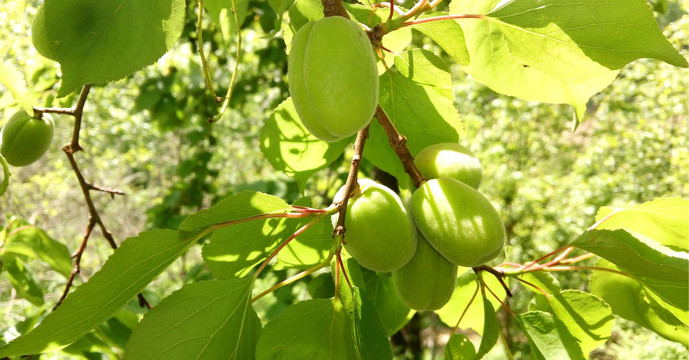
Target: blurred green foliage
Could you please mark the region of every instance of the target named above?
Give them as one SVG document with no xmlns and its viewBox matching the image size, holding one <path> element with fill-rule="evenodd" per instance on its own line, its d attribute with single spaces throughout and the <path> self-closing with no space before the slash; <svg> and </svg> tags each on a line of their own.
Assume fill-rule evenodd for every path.
<svg viewBox="0 0 689 360">
<path fill-rule="evenodd" d="M 624 68 L 615 82 L 589 102 L 587 117 L 575 132 L 571 131 L 572 110 L 569 106 L 540 104 L 498 95 L 454 67 L 456 105 L 465 123 L 461 143 L 470 147 L 483 164 L 484 182 L 480 189 L 500 211 L 507 228 L 512 257 L 527 262 L 564 245 L 594 223 L 595 213 L 600 206 L 629 206 L 660 197 L 689 197 L 689 138 L 686 131 L 689 114 L 689 72 L 658 61 L 639 60 Z M 229 109 L 216 124 L 207 123 L 219 108 L 206 88 L 197 51 L 196 1 L 188 1 L 187 25 L 178 45 L 155 64 L 119 82 L 94 87 L 87 103 L 81 142 L 85 150 L 75 156 L 89 182 L 125 191 L 124 197 L 94 194 L 95 203 L 107 227 L 119 242 L 148 228 L 176 228 L 184 217 L 240 190 L 250 189 L 274 194 L 292 202 L 301 196 L 297 183 L 272 169 L 259 150 L 258 139 L 262 124 L 274 107 L 287 97 L 285 44 L 275 26 L 278 17 L 266 1 L 253 0 L 242 24 L 243 48 L 235 91 Z M 72 118 L 57 115 L 55 140 L 45 157 L 26 168 L 14 168 L 8 193 L 0 198 L 0 216 L 11 215 L 25 219 L 75 251 L 83 234 L 88 215 L 78 185 L 61 147 L 71 136 Z M 75 96 L 55 100 L 58 83 L 57 64 L 38 55 L 31 45 L 29 27 L 39 1 L 13 1 L 0 3 L 0 59 L 22 70 L 39 106 L 71 106 Z M 686 355 L 686 350 L 628 322 L 618 320 L 614 339 L 593 354 L 600 359 L 654 356 L 665 359 L 679 359 Z M 21 298 L 11 289 L 7 271 L 0 274 L 0 343 L 25 332 L 47 311 Z M 133 302 L 122 313 L 88 336 L 93 337 L 66 349 L 60 357 L 91 358 L 119 352 L 125 340 L 108 335 L 114 326 L 132 327 L 136 323 L 138 308 Z M 228 90 L 237 42 L 207 20 L 203 36 L 216 92 L 221 97 Z M 146 295 L 153 304 L 182 285 L 211 276 L 201 263 L 198 247 L 193 249 L 150 286 Z M 689 1 L 658 1 L 653 3 L 666 36 L 685 57 L 689 55 Z M 448 330 L 435 317 L 425 314 L 404 333 L 392 337 L 400 359 L 438 356 L 443 349 L 426 348 L 423 356 L 409 350 L 416 337 L 438 341 Z M 327 205 L 346 177 L 349 153 L 308 180 L 304 195 L 310 196 L 315 206 Z M 296 283 L 261 299 L 255 306 L 263 319 L 273 319 L 289 304 L 329 290 L 317 289 L 317 281 Z M 36 258 L 26 263 L 41 289 L 46 303 L 53 305 L 65 286 L 65 278 Z M 96 232 L 82 262 L 82 275 L 87 279 L 112 251 Z M 16 110 L 17 104 L 4 88 L 0 94 L 0 126 Z M 254 291 L 262 290 L 294 274 L 282 269 L 261 278 Z M 583 288 L 589 275 L 585 273 L 560 274 L 563 287 Z M 506 336 L 517 358 L 529 348 L 511 325 Z M 511 305 L 524 309 L 533 295 L 517 291 Z M 440 53 L 436 46 L 415 33 L 415 45 Z M 377 174 L 369 163 L 363 162 L 362 171 L 372 177 Z M 489 355 L 496 359 L 505 357 L 499 346 Z M 322 279 L 328 275 L 316 274 L 313 279 Z M 509 315 L 500 319 L 510 323 Z"/>
</svg>

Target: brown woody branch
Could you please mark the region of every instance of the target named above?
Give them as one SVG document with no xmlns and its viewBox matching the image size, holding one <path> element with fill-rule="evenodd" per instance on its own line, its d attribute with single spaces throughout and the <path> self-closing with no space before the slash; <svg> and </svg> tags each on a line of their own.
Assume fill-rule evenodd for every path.
<svg viewBox="0 0 689 360">
<path fill-rule="evenodd" d="M 117 249 L 117 245 L 111 233 L 106 227 L 101 218 L 94 204 L 90 194 L 91 190 L 101 191 L 109 194 L 113 197 L 116 195 L 123 195 L 123 191 L 98 186 L 88 183 L 85 179 L 74 157 L 75 153 L 82 150 L 79 140 L 83 114 L 83 110 L 91 87 L 91 84 L 83 86 L 75 106 L 71 108 L 34 108 L 35 115 L 39 116 L 43 113 L 55 113 L 73 116 L 75 120 L 71 141 L 62 147 L 65 153 L 78 181 L 89 212 L 89 221 L 83 238 L 80 246 L 73 256 L 74 260 L 73 269 L 62 295 L 53 309 L 54 310 L 59 306 L 66 297 L 72 285 L 74 277 L 80 273 L 80 262 L 88 241 L 93 229 L 97 224 L 100 229 L 102 234 L 113 250 Z M 139 304 L 148 308 L 151 307 L 142 294 L 138 294 Z"/>
<path fill-rule="evenodd" d="M 364 148 L 365 143 L 369 136 L 369 126 L 367 126 L 358 132 L 354 145 L 354 152 L 351 163 L 350 168 L 342 196 L 342 199 L 334 199 L 334 203 L 339 207 L 338 211 L 339 215 L 337 223 L 333 232 L 334 237 L 339 236 L 344 234 L 346 230 L 345 225 L 345 219 L 347 204 L 350 197 L 355 190 L 358 189 L 358 171 Z"/>
<path fill-rule="evenodd" d="M 341 0 L 321 0 L 324 9 L 323 12 L 325 17 L 334 16 L 340 16 L 344 17 L 348 19 L 350 18 Z"/>
<path fill-rule="evenodd" d="M 382 107 L 378 104 L 375 114 L 376 117 L 386 133 L 390 144 L 402 163 L 405 171 L 411 178 L 415 186 L 418 186 L 426 180 L 415 165 L 414 162 L 414 158 L 411 154 L 406 144 L 407 138 L 399 133 Z"/>
</svg>

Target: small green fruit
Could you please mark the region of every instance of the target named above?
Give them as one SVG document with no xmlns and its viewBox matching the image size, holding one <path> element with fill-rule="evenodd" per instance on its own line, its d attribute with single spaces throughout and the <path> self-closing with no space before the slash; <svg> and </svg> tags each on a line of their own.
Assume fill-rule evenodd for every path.
<svg viewBox="0 0 689 360">
<path fill-rule="evenodd" d="M 413 221 L 404 206 L 400 198 L 390 189 L 372 180 L 359 179 L 359 193 L 349 199 L 345 219 L 345 248 L 353 258 L 357 260 L 359 264 L 371 270 L 382 272 L 388 272 L 398 269 L 407 263 L 415 253 L 417 244 L 416 231 Z M 332 217 L 333 225 L 337 223 L 340 214 L 336 214 Z M 336 199 L 340 198 L 344 190 L 344 185 L 336 195 Z"/>
<path fill-rule="evenodd" d="M 444 306 L 450 299 L 455 288 L 458 266 L 451 263 L 441 255 L 419 234 L 417 238 L 418 242 L 416 253 L 408 263 L 399 269 L 392 272 L 392 277 L 395 288 L 400 298 L 404 304 L 415 310 L 437 310 Z"/>
<path fill-rule="evenodd" d="M 38 7 L 37 12 L 33 20 L 31 32 L 33 46 L 41 55 L 49 59 L 56 60 L 57 62 L 57 55 L 54 44 L 51 43 L 47 35 L 47 32 L 45 26 L 45 12 L 44 3 Z"/>
<path fill-rule="evenodd" d="M 335 141 L 354 134 L 366 126 L 372 118 L 376 108 L 378 99 L 378 77 L 376 61 L 370 42 L 366 34 L 356 22 L 338 16 L 334 16 L 307 23 L 294 36 L 289 56 L 288 65 L 289 90 L 299 117 L 306 128 L 316 137 L 325 141 Z"/>
<path fill-rule="evenodd" d="M 417 154 L 415 158 L 415 164 L 423 176 L 428 179 L 433 179 L 441 177 L 447 177 L 456 179 L 465 183 L 476 189 L 479 187 L 482 179 L 482 171 L 480 163 L 478 159 L 468 148 L 456 143 L 440 143 L 426 147 Z"/>
<path fill-rule="evenodd" d="M 475 189 L 464 183 L 454 179 L 442 177 L 437 179 L 428 180 L 419 187 L 412 196 L 410 206 L 412 215 L 419 230 L 427 240 L 437 251 L 451 262 L 459 266 L 474 267 L 485 263 L 496 257 L 503 248 L 506 237 L 504 227 L 498 213 L 487 199 Z"/>
<path fill-rule="evenodd" d="M 44 113 L 41 119 L 33 118 L 22 109 L 13 115 L 3 127 L 0 136 L 0 152 L 9 164 L 15 166 L 24 166 L 32 163 L 40 158 L 48 149 L 52 140 L 54 129 L 53 119 Z"/>
</svg>

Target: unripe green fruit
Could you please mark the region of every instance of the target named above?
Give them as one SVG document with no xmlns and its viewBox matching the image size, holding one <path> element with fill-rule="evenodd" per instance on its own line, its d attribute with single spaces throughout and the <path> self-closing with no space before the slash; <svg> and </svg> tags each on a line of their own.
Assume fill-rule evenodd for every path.
<svg viewBox="0 0 689 360">
<path fill-rule="evenodd" d="M 426 181 L 413 193 L 410 204 L 411 212 L 418 228 L 425 238 L 437 251 L 451 262 L 459 266 L 474 267 L 485 263 L 496 257 L 502 251 L 505 241 L 505 230 L 498 213 L 487 199 L 475 189 L 466 184 L 454 179 L 444 177 Z"/>
<path fill-rule="evenodd" d="M 433 179 L 441 177 L 447 177 L 456 179 L 465 183 L 476 189 L 479 187 L 482 179 L 482 171 L 480 163 L 478 159 L 468 148 L 456 143 L 440 143 L 426 147 L 417 154 L 415 158 L 415 164 L 423 176 L 428 179 Z"/>
<path fill-rule="evenodd" d="M 416 253 L 408 263 L 399 269 L 392 272 L 393 283 L 402 302 L 411 308 L 417 310 L 436 310 L 444 306 L 450 299 L 455 288 L 458 266 L 451 263 L 441 255 L 419 234 L 417 238 L 418 242 Z"/>
<path fill-rule="evenodd" d="M 45 15 L 44 4 L 41 4 L 38 8 L 32 23 L 32 27 L 31 31 L 32 37 L 32 42 L 35 49 L 43 56 L 49 59 L 57 60 L 57 56 L 54 45 L 49 41 L 45 25 Z"/>
<path fill-rule="evenodd" d="M 0 152 L 9 164 L 15 166 L 25 166 L 39 159 L 48 149 L 52 140 L 54 129 L 53 119 L 44 113 L 41 119 L 33 118 L 22 109 L 13 115 L 4 126 L 0 135 Z"/>
<path fill-rule="evenodd" d="M 314 136 L 325 141 L 335 141 L 354 134 L 366 126 L 372 118 L 376 108 L 378 99 L 378 76 L 375 57 L 369 40 L 366 34 L 356 22 L 338 16 L 334 16 L 307 23 L 294 36 L 289 56 L 288 65 L 289 89 L 295 107 L 303 124 Z"/>
<path fill-rule="evenodd" d="M 359 264 L 371 270 L 383 272 L 389 272 L 400 268 L 410 260 L 416 251 L 417 241 L 416 237 L 417 233 L 413 221 L 404 206 L 400 198 L 390 189 L 372 180 L 359 179 L 359 193 L 349 199 L 345 217 L 345 248 L 353 258 L 357 260 Z M 340 198 L 344 190 L 344 186 L 336 193 L 335 199 Z M 333 225 L 337 223 L 340 214 L 336 214 L 332 216 Z"/>
</svg>

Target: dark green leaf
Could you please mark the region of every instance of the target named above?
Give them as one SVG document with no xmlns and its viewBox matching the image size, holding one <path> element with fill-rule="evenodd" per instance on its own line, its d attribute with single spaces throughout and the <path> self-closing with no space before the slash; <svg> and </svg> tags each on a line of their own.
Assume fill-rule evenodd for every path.
<svg viewBox="0 0 689 360">
<path fill-rule="evenodd" d="M 591 252 L 611 262 L 653 291 L 670 304 L 686 311 L 689 307 L 689 254 L 684 252 L 676 252 L 651 240 L 635 237 L 624 230 L 592 230 L 586 232 L 573 241 L 571 245 Z"/>
<path fill-rule="evenodd" d="M 496 316 L 495 311 L 490 301 L 486 298 L 476 299 L 483 302 L 484 316 L 484 323 L 481 341 L 476 355 L 474 359 L 478 360 L 484 357 L 495 345 L 499 337 L 499 333 L 500 329 L 498 320 Z"/>
<path fill-rule="evenodd" d="M 393 284 L 392 279 L 389 273 L 384 273 L 378 274 L 375 272 L 362 268 L 362 273 L 365 283 L 366 292 L 373 303 L 375 307 L 388 336 L 391 336 L 401 329 L 412 317 L 416 311 L 406 306 L 399 298 Z"/>
<path fill-rule="evenodd" d="M 4 263 L 4 269 L 7 273 L 12 286 L 16 291 L 18 297 L 25 299 L 37 306 L 43 305 L 44 301 L 42 290 L 38 282 L 22 260 L 18 257 L 7 252 L 3 254 L 2 259 Z"/>
<path fill-rule="evenodd" d="M 181 0 L 157 0 L 153 1 L 113 0 L 92 1 L 88 0 L 45 1 L 45 29 L 48 41 L 52 44 L 63 75 L 59 96 L 65 96 L 85 84 L 109 82 L 123 78 L 144 67 L 151 64 L 173 47 L 180 35 L 184 24 L 185 10 L 185 2 Z"/>
<path fill-rule="evenodd" d="M 576 340 L 568 331 L 565 325 L 549 313 L 538 311 L 533 311 L 517 315 L 518 322 L 526 334 L 530 344 L 532 358 L 545 360 L 550 359 L 561 359 L 584 360 L 585 358 Z"/>
<path fill-rule="evenodd" d="M 128 239 L 113 253 L 99 271 L 67 297 L 57 310 L 51 313 L 32 331 L 14 340 L 0 350 L 0 356 L 43 353 L 61 348 L 75 341 L 119 311 L 122 307 L 190 247 L 202 237 L 203 233 L 185 233 L 169 230 L 153 230 Z"/>
<path fill-rule="evenodd" d="M 172 358 L 197 359 L 250 359 L 254 358 L 256 344 L 261 331 L 261 323 L 251 304 L 252 279 L 225 280 L 205 281 L 186 285 L 166 298 L 146 314 L 133 333 L 125 351 L 125 359 L 168 359 Z"/>
<path fill-rule="evenodd" d="M 329 299 L 318 299 L 300 302 L 287 308 L 278 319 L 267 324 L 264 328 L 256 348 L 256 360 L 293 359 L 316 360 L 324 359 L 343 360 L 352 360 L 356 359 L 352 329 L 352 319 L 346 314 L 340 302 Z"/>
</svg>

